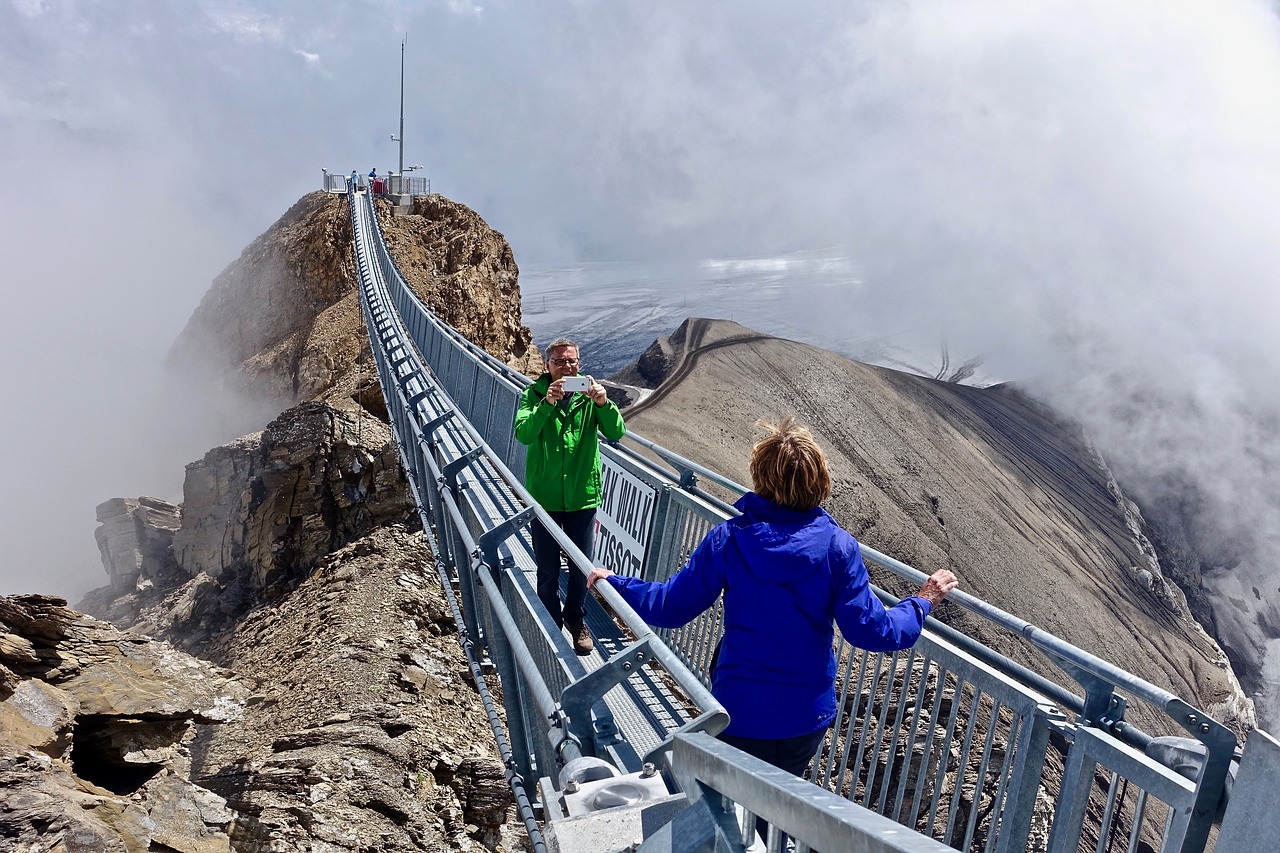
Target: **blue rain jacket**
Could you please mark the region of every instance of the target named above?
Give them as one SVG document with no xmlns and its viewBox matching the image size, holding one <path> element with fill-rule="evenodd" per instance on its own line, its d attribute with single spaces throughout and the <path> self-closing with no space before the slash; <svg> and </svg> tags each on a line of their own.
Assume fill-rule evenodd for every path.
<svg viewBox="0 0 1280 853">
<path fill-rule="evenodd" d="M 743 514 L 720 524 L 709 532 L 680 571 L 662 584 L 616 575 L 607 578 L 632 608 L 652 627 L 675 628 L 687 624 L 724 595 L 724 635 L 712 674 L 712 694 L 724 705 L 732 718 L 725 734 L 756 739 L 779 739 L 813 733 L 830 725 L 836 713 L 834 622 L 849 643 L 875 652 L 909 648 L 918 639 L 932 604 L 914 595 L 887 610 L 872 591 L 857 541 L 822 509 L 795 512 L 749 492 L 735 504 Z"/>
</svg>

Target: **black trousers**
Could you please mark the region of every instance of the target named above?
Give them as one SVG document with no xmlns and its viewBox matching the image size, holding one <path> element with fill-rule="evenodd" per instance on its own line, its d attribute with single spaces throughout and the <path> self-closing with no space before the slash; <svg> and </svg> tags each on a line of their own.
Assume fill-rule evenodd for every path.
<svg viewBox="0 0 1280 853">
<path fill-rule="evenodd" d="M 826 728 L 810 734 L 780 739 L 753 739 L 721 734 L 718 739 L 795 776 L 803 776 L 825 735 Z"/>
<path fill-rule="evenodd" d="M 531 526 L 531 535 L 537 569 L 537 595 L 557 626 L 562 627 L 566 621 L 574 625 L 582 621 L 586 584 L 585 574 L 570 566 L 567 594 L 562 608 L 559 595 L 561 549 L 551 533 L 536 519 Z M 553 520 L 576 546 L 590 558 L 593 554 L 595 508 L 581 510 L 548 512 Z"/>
<path fill-rule="evenodd" d="M 826 729 L 821 729 L 814 733 L 779 739 L 753 739 L 721 734 L 718 739 L 770 764 L 798 777 L 802 777 L 807 769 L 826 733 Z M 755 831 L 766 841 L 768 825 L 762 818 L 757 818 Z"/>
</svg>

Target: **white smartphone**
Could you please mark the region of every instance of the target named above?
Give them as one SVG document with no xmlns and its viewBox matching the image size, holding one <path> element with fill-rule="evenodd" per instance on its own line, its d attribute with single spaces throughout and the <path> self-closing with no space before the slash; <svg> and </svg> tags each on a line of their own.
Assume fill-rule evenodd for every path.
<svg viewBox="0 0 1280 853">
<path fill-rule="evenodd" d="M 591 386 L 592 382 L 591 377 L 584 375 L 565 376 L 561 381 L 561 387 L 566 393 L 575 392 L 587 392 Z"/>
</svg>

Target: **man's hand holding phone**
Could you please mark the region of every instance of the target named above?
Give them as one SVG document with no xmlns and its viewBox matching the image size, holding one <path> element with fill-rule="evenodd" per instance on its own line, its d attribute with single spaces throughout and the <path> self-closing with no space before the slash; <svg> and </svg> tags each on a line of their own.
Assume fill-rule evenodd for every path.
<svg viewBox="0 0 1280 853">
<path fill-rule="evenodd" d="M 593 381 L 591 377 L 583 375 L 572 375 L 562 377 L 552 382 L 549 387 L 545 398 L 548 403 L 555 404 L 572 392 L 590 392 Z"/>
<path fill-rule="evenodd" d="M 598 406 L 604 406 L 608 400 L 607 391 L 603 385 L 590 376 L 580 374 L 563 377 L 551 383 L 546 394 L 546 401 L 554 405 L 567 395 L 575 392 L 584 393 Z"/>
</svg>

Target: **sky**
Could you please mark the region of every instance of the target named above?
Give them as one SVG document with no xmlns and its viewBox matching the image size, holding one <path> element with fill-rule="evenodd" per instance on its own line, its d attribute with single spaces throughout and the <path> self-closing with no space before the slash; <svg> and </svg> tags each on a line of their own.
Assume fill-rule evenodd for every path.
<svg viewBox="0 0 1280 853">
<path fill-rule="evenodd" d="M 0 198 L 0 261 L 6 308 L 0 337 L 10 401 L 2 432 L 10 463 L 0 531 L 0 590 L 72 594 L 104 581 L 92 537 L 94 505 L 114 495 L 180 496 L 182 466 L 247 423 L 171 411 L 157 377 L 164 354 L 216 274 L 303 194 L 320 186 L 321 172 L 396 168 L 401 40 L 405 39 L 405 165 L 421 164 L 434 190 L 470 205 L 506 236 L 527 268 L 585 261 L 758 257 L 836 247 L 855 262 L 848 284 L 808 307 L 815 332 L 866 336 L 859 318 L 902 315 L 945 330 L 953 364 L 977 355 L 993 373 L 1019 380 L 1085 424 L 1109 463 L 1140 491 L 1191 481 L 1207 525 L 1240 546 L 1252 574 L 1230 595 L 1276 601 L 1280 527 L 1277 463 L 1280 230 L 1280 29 L 1269 0 L 795 0 L 469 2 L 465 0 L 257 0 L 0 0 L 0 151 L 8 186 Z"/>
</svg>

